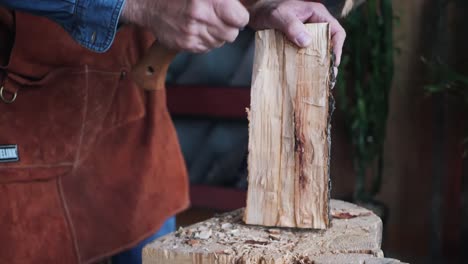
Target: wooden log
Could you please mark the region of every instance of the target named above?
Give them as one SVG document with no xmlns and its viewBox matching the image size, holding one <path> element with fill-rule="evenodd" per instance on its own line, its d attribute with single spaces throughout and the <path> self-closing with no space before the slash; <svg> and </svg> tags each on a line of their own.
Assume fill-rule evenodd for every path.
<svg viewBox="0 0 468 264">
<path fill-rule="evenodd" d="M 178 264 L 230 264 L 234 263 L 257 264 L 313 264 L 331 263 L 336 264 L 347 263 L 401 263 L 397 260 L 384 258 L 381 249 L 382 222 L 379 217 L 368 210 L 346 202 L 332 200 L 331 203 L 333 220 L 330 228 L 326 230 L 275 228 L 246 225 L 242 222 L 242 209 L 215 217 L 206 221 L 181 229 L 176 232 L 161 238 L 150 244 L 143 249 L 143 264 L 165 263 Z"/>
<path fill-rule="evenodd" d="M 330 36 L 329 25 L 324 23 L 306 25 L 314 41 L 307 49 L 300 49 L 286 38 L 282 33 L 272 30 L 257 31 L 251 98 L 251 107 L 249 113 L 249 155 L 248 159 L 249 175 L 249 184 L 246 209 L 244 219 L 247 224 L 270 226 L 325 229 L 329 224 L 329 155 L 330 143 L 329 134 L 330 104 Z"/>
</svg>

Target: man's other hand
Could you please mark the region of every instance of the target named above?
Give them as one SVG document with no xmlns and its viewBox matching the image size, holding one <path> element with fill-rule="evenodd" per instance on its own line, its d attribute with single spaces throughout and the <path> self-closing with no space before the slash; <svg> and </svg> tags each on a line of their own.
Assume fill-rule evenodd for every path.
<svg viewBox="0 0 468 264">
<path fill-rule="evenodd" d="M 148 28 L 152 30 L 159 41 L 168 47 L 173 49 L 199 53 L 208 51 L 221 46 L 226 42 L 233 42 L 239 33 L 240 29 L 246 26 L 249 20 L 249 14 L 246 8 L 237 0 L 127 0 L 121 18 L 125 22 L 134 23 Z"/>
<path fill-rule="evenodd" d="M 330 24 L 333 50 L 336 56 L 335 66 L 339 66 L 341 59 L 342 49 L 346 35 L 345 31 L 338 21 L 332 16 L 323 4 L 308 1 L 294 0 L 261 0 L 251 8 L 251 17 L 250 26 L 257 30 L 270 28 L 277 29 L 285 33 L 288 38 L 299 46 L 304 47 L 308 46 L 312 40 L 303 23 L 313 23 L 326 22 Z"/>
</svg>

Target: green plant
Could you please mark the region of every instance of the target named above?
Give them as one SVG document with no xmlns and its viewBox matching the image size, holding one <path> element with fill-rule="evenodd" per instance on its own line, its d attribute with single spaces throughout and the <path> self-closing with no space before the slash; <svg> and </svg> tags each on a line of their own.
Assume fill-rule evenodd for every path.
<svg viewBox="0 0 468 264">
<path fill-rule="evenodd" d="M 337 97 L 338 107 L 343 110 L 353 146 L 353 162 L 357 176 L 354 197 L 356 201 L 371 201 L 380 190 L 382 179 L 383 155 L 383 149 L 388 111 L 389 94 L 393 76 L 393 54 L 394 50 L 392 33 L 394 20 L 391 0 L 368 0 L 343 21 L 348 36 L 344 50 L 343 62 L 340 68 L 340 73 L 337 84 Z M 370 188 L 366 188 L 366 182 L 367 176 L 372 177 L 372 183 Z"/>
<path fill-rule="evenodd" d="M 436 94 L 445 93 L 453 96 L 459 99 L 462 103 L 464 107 L 468 110 L 468 76 L 466 76 L 453 70 L 447 65 L 439 61 L 429 61 L 425 58 L 422 58 L 422 61 L 427 65 L 432 76 L 438 81 L 432 84 L 426 85 L 425 89 L 428 94 Z M 461 143 L 465 146 L 464 156 L 468 156 L 468 134 Z"/>
<path fill-rule="evenodd" d="M 464 105 L 468 107 L 468 76 L 463 75 L 449 68 L 449 66 L 440 62 L 429 62 L 424 58 L 422 58 L 423 62 L 428 66 L 432 73 L 432 75 L 436 76 L 440 81 L 436 83 L 425 86 L 426 91 L 430 94 L 446 92 L 450 94 L 454 95 L 460 98 L 464 103 Z"/>
</svg>

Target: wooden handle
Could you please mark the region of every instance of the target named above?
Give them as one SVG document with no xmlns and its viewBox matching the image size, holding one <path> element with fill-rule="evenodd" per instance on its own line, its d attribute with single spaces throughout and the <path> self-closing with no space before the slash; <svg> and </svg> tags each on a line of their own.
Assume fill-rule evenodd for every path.
<svg viewBox="0 0 468 264">
<path fill-rule="evenodd" d="M 157 90 L 164 89 L 167 70 L 171 62 L 177 54 L 177 51 L 167 48 L 157 41 L 155 41 L 145 55 L 133 68 L 131 72 L 132 77 L 137 84 L 142 88 L 146 90 Z"/>
</svg>

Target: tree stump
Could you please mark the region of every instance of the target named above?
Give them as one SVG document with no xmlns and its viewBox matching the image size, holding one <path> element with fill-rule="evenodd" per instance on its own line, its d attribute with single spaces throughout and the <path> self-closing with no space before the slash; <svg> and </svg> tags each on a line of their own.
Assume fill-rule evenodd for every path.
<svg viewBox="0 0 468 264">
<path fill-rule="evenodd" d="M 264 264 L 313 264 L 331 263 L 335 264 L 346 263 L 373 263 L 377 264 L 390 263 L 401 263 L 399 260 L 384 258 L 381 248 L 382 224 L 380 218 L 370 211 L 352 204 L 335 200 L 331 200 L 331 214 L 332 218 L 331 227 L 326 230 L 298 229 L 288 228 L 274 228 L 259 226 L 245 225 L 242 221 L 243 209 L 221 215 L 179 230 L 157 240 L 144 248 L 143 253 L 143 264 L 163 263 L 174 264 L 229 264 L 233 263 Z"/>
</svg>

